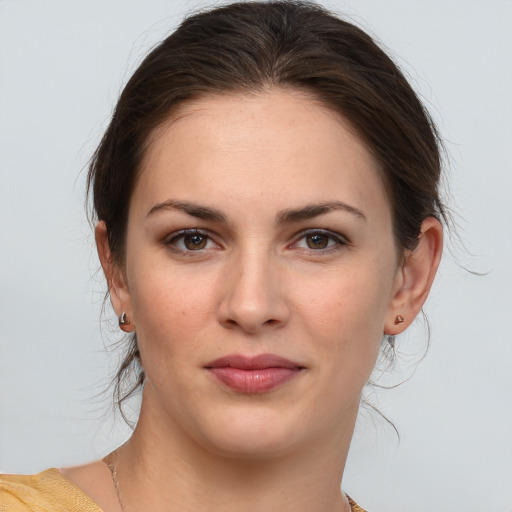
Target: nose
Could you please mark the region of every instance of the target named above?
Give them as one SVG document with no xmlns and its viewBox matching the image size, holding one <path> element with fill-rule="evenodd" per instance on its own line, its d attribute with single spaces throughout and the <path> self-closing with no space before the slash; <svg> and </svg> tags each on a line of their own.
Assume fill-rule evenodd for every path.
<svg viewBox="0 0 512 512">
<path fill-rule="evenodd" d="M 249 334 L 256 334 L 271 328 L 280 328 L 288 323 L 290 315 L 289 306 L 284 296 L 284 289 L 283 274 L 276 263 L 272 261 L 272 255 L 259 254 L 255 251 L 251 254 L 240 254 L 236 257 L 236 261 L 231 261 L 223 276 L 223 281 L 220 285 L 223 294 L 218 307 L 218 320 L 226 328 L 239 330 Z"/>
</svg>

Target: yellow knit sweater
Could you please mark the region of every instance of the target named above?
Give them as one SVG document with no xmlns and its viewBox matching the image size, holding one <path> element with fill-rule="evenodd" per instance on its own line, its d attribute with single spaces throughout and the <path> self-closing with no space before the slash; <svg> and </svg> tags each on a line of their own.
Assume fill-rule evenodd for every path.
<svg viewBox="0 0 512 512">
<path fill-rule="evenodd" d="M 70 481 L 63 477 L 58 469 L 52 468 L 35 475 L 0 475 L 0 512 L 102 512 L 99 506 Z M 349 498 L 353 512 L 365 512 L 365 511 Z"/>
</svg>

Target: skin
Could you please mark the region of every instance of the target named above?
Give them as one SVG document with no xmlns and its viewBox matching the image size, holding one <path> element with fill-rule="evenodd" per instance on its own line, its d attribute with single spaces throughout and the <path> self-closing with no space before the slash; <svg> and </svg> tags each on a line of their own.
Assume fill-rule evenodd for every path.
<svg viewBox="0 0 512 512">
<path fill-rule="evenodd" d="M 397 335 L 412 322 L 427 296 L 441 255 L 442 229 L 437 219 L 425 219 L 415 253 L 403 253 L 394 244 L 390 204 L 371 154 L 344 121 L 301 91 L 269 90 L 254 95 L 214 95 L 185 106 L 174 119 L 154 132 L 130 205 L 124 265 L 116 265 L 108 247 L 104 223 L 99 223 L 95 234 L 116 314 L 126 312 L 130 329 L 137 332 L 146 381 L 140 418 L 133 437 L 114 455 L 125 511 L 146 509 L 221 510 L 341 511 L 350 509 L 339 487 L 363 388 L 373 368 L 384 333 Z M 229 354 L 255 355 L 264 353 L 276 354 L 299 363 L 304 369 L 288 383 L 258 395 L 236 392 L 222 385 L 204 368 L 207 363 Z M 97 465 L 67 469 L 64 474 L 88 493 L 100 480 L 106 490 L 109 474 Z M 119 510 L 112 487 L 94 498 L 106 511 Z M 396 315 L 403 315 L 405 323 L 395 324 Z M 184 230 L 200 230 L 183 237 Z"/>
</svg>

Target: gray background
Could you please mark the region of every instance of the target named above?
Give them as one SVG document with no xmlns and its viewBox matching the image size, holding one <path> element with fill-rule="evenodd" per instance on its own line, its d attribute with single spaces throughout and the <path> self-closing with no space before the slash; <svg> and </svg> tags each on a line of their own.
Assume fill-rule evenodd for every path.
<svg viewBox="0 0 512 512">
<path fill-rule="evenodd" d="M 397 425 L 402 439 L 399 445 L 392 429 L 376 414 L 362 410 L 345 477 L 345 488 L 364 506 L 377 512 L 512 511 L 512 337 L 510 327 L 512 299 L 512 99 L 512 2 L 508 0 L 465 1 L 361 0 L 326 3 L 376 34 L 408 74 L 438 123 L 449 149 L 450 200 L 463 244 L 455 238 L 448 249 L 426 311 L 432 327 L 430 348 L 424 360 L 417 365 L 428 338 L 421 320 L 396 342 L 401 356 L 396 371 L 383 375 L 384 384 L 413 377 L 399 388 L 385 391 L 368 390 L 368 397 Z M 104 392 L 118 357 L 116 351 L 104 351 L 117 337 L 110 308 L 100 317 L 104 287 L 83 207 L 85 166 L 106 125 L 119 90 L 148 49 L 200 3 L 180 1 L 0 1 L 0 470 L 6 472 L 35 472 L 48 467 L 81 463 L 100 457 L 120 443 L 130 431 L 109 412 L 110 396 Z M 463 267 L 489 273 L 481 278 L 468 273 Z"/>
</svg>

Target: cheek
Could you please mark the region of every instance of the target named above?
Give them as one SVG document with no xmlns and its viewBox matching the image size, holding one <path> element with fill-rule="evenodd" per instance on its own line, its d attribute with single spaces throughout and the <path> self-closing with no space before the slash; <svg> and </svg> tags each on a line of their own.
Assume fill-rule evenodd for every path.
<svg viewBox="0 0 512 512">
<path fill-rule="evenodd" d="M 301 330 L 308 332 L 308 338 L 314 340 L 317 355 L 323 367 L 340 379 L 349 376 L 364 384 L 372 370 L 379 351 L 384 329 L 384 325 L 392 290 L 392 279 L 382 277 L 393 275 L 388 265 L 385 269 L 380 265 L 370 272 L 368 268 L 356 270 L 343 270 L 323 277 L 319 276 L 309 282 L 302 279 L 300 288 L 296 287 L 297 307 L 297 315 Z"/>
<path fill-rule="evenodd" d="M 150 268 L 151 270 L 131 274 L 130 293 L 134 317 L 142 358 L 152 357 L 159 364 L 175 366 L 180 360 L 176 355 L 183 352 L 197 351 L 200 340 L 205 340 L 207 319 L 211 317 L 213 300 L 211 293 L 214 288 L 206 277 L 197 274 L 189 275 L 185 272 L 178 273 L 165 266 L 138 264 L 137 268 Z"/>
<path fill-rule="evenodd" d="M 342 268 L 335 271 L 309 277 L 305 276 L 295 281 L 293 293 L 302 315 L 308 318 L 314 328 L 320 331 L 331 328 L 343 333 L 363 332 L 383 329 L 385 315 L 389 304 L 392 287 L 392 279 L 381 277 L 391 275 L 390 269 L 382 270 L 377 267 L 375 271 Z"/>
</svg>

